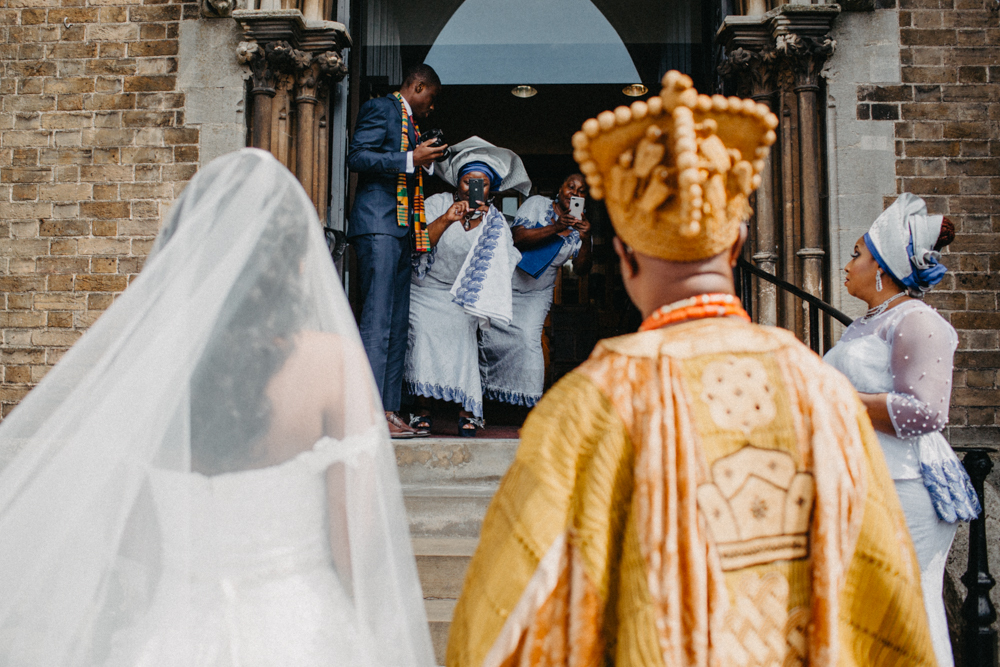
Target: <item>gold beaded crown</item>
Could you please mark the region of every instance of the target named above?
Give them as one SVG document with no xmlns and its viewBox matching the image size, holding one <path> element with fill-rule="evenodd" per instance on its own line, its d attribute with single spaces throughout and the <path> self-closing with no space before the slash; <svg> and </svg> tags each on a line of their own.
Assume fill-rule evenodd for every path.
<svg viewBox="0 0 1000 667">
<path fill-rule="evenodd" d="M 595 199 L 604 199 L 616 232 L 625 244 L 644 254 L 676 262 L 695 261 L 712 257 L 732 246 L 739 234 L 740 224 L 752 213 L 747 198 L 759 185 L 764 162 L 776 137 L 777 118 L 766 105 L 734 97 L 698 95 L 690 77 L 671 70 L 664 77 L 660 95 L 606 112 L 585 122 L 573 137 L 574 155 Z"/>
</svg>

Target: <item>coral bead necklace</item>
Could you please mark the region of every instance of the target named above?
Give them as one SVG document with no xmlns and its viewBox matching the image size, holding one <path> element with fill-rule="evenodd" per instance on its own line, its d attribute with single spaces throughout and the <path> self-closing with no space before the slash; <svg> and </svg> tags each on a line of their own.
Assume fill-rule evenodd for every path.
<svg viewBox="0 0 1000 667">
<path fill-rule="evenodd" d="M 724 317 L 733 316 L 741 318 L 749 322 L 751 318 L 742 307 L 738 298 L 729 294 L 713 293 L 700 295 L 665 305 L 657 309 L 644 320 L 639 329 L 641 331 L 647 331 L 686 321 L 711 317 Z"/>
</svg>

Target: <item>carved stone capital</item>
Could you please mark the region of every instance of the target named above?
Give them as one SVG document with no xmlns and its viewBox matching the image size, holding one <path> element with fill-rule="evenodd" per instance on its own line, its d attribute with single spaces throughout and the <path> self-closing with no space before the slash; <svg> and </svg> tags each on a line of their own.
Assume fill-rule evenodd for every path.
<svg viewBox="0 0 1000 667">
<path fill-rule="evenodd" d="M 837 43 L 828 37 L 804 36 L 792 33 L 778 36 L 776 40 L 776 50 L 785 60 L 795 75 L 795 84 L 797 88 L 818 88 L 820 74 L 827 60 L 833 53 Z"/>
<path fill-rule="evenodd" d="M 277 72 L 273 69 L 266 56 L 265 49 L 255 42 L 241 42 L 237 49 L 237 58 L 240 63 L 249 66 L 251 71 L 253 86 L 250 94 L 255 95 L 263 94 L 273 98 L 275 94 L 275 86 L 277 79 Z"/>
<path fill-rule="evenodd" d="M 252 95 L 263 94 L 273 97 L 276 91 L 276 86 L 281 74 L 288 71 L 294 67 L 295 61 L 294 50 L 286 42 L 273 42 L 262 45 L 254 41 L 245 41 L 240 43 L 237 49 L 237 58 L 240 63 L 250 67 L 253 81 Z"/>
<path fill-rule="evenodd" d="M 283 73 L 289 73 L 294 72 L 298 64 L 299 58 L 296 50 L 287 42 L 283 41 L 267 42 L 265 48 L 268 60 L 276 71 Z"/>
<path fill-rule="evenodd" d="M 323 76 L 335 82 L 339 82 L 345 77 L 348 72 L 348 68 L 340 53 L 333 51 L 328 51 L 318 54 L 315 59 L 319 66 L 320 71 Z"/>
<path fill-rule="evenodd" d="M 314 104 L 318 101 L 317 93 L 322 81 L 319 62 L 315 60 L 311 54 L 297 50 L 296 67 L 296 102 Z"/>
<path fill-rule="evenodd" d="M 736 48 L 729 52 L 723 62 L 718 68 L 719 74 L 725 78 L 735 80 L 739 95 L 745 97 L 752 97 L 766 102 L 776 90 L 779 65 L 778 55 L 774 49 L 768 46 L 756 49 Z"/>
</svg>

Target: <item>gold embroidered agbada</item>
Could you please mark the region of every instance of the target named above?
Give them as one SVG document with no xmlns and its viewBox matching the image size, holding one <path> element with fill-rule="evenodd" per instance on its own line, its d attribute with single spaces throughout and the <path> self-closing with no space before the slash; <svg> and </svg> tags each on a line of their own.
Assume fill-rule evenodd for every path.
<svg viewBox="0 0 1000 667">
<path fill-rule="evenodd" d="M 815 665 L 934 665 L 920 589 L 919 570 L 896 495 L 870 423 L 849 382 L 785 331 L 715 317 L 603 341 L 586 363 L 563 379 L 540 402 L 524 426 L 520 448 L 489 509 L 452 623 L 447 658 L 448 667 L 628 665 L 713 667 Z"/>
</svg>

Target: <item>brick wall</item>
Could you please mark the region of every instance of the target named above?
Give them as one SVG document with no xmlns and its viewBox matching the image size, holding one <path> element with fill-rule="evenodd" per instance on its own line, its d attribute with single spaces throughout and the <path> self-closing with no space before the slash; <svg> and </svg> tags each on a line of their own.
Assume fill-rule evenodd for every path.
<svg viewBox="0 0 1000 667">
<path fill-rule="evenodd" d="M 144 0 L 0 0 L 0 263 L 0 413 L 5 416 L 140 271 L 165 210 L 197 168 L 199 129 L 185 127 L 184 95 L 176 91 L 179 21 L 197 15 L 197 5 Z"/>
<path fill-rule="evenodd" d="M 931 212 L 947 215 L 956 225 L 957 237 L 944 260 L 951 271 L 926 299 L 948 317 L 959 334 L 960 344 L 956 358 L 950 434 L 953 444 L 997 443 L 1000 423 L 1000 340 L 997 296 L 1000 289 L 1000 104 L 1000 15 L 984 8 L 983 0 L 899 0 L 901 86 L 858 86 L 858 119 L 895 120 L 897 192 L 909 191 L 924 197 Z M 887 206 L 895 197 L 886 197 Z"/>
</svg>

